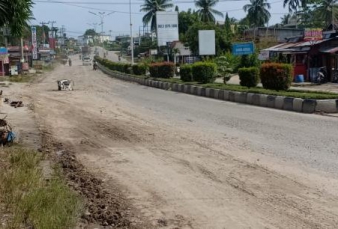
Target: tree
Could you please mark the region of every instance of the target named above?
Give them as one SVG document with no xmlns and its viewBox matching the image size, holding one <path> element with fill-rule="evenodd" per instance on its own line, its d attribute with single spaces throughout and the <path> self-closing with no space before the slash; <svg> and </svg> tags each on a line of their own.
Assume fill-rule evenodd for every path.
<svg viewBox="0 0 338 229">
<path fill-rule="evenodd" d="M 95 31 L 94 29 L 87 29 L 84 34 L 84 36 L 90 36 L 94 37 L 98 35 Z"/>
<path fill-rule="evenodd" d="M 247 19 L 249 20 L 250 24 L 250 25 L 259 26 L 264 26 L 269 20 L 271 16 L 270 12 L 267 10 L 271 8 L 271 7 L 269 3 L 267 3 L 267 0 L 250 0 L 250 3 L 252 4 L 245 4 L 243 8 L 246 13 L 247 11 Z"/>
<path fill-rule="evenodd" d="M 231 27 L 231 23 L 230 19 L 228 15 L 228 13 L 226 13 L 225 22 L 225 26 L 226 38 L 229 42 L 230 41 L 233 35 Z"/>
<path fill-rule="evenodd" d="M 304 7 L 311 1 L 307 0 L 284 0 L 283 4 L 284 8 L 287 4 L 290 12 L 295 11 L 297 11 L 299 8 Z"/>
<path fill-rule="evenodd" d="M 292 16 L 289 12 L 288 14 L 283 15 L 283 17 L 281 17 L 281 25 L 288 25 Z"/>
<path fill-rule="evenodd" d="M 32 18 L 32 11 L 31 11 L 33 3 L 32 0 L 0 0 L 0 27 L 6 26 L 7 24 L 11 32 L 11 35 L 15 37 L 21 37 L 23 33 L 25 28 L 29 26 L 28 25 L 27 21 Z"/>
<path fill-rule="evenodd" d="M 143 23 L 147 25 L 150 23 L 151 25 L 151 31 L 156 32 L 157 32 L 156 23 L 156 12 L 159 11 L 164 11 L 169 8 L 173 8 L 173 3 L 172 5 L 171 0 L 145 0 L 144 4 L 140 6 L 142 7 L 140 11 L 143 12 L 148 12 L 144 15 L 143 19 Z"/>
<path fill-rule="evenodd" d="M 219 1 L 220 0 L 197 0 L 195 3 L 196 7 L 200 8 L 199 9 L 197 12 L 197 13 L 199 17 L 200 21 L 205 22 L 216 22 L 214 14 L 215 15 L 223 17 L 224 16 L 221 12 L 214 9 L 213 9 Z"/>
<path fill-rule="evenodd" d="M 331 23 L 335 21 L 335 15 L 336 15 L 338 11 L 338 7 L 334 4 L 338 1 L 334 0 L 323 0 L 318 4 L 320 5 L 315 5 L 315 12 L 319 13 L 318 14 L 318 16 L 317 21 L 318 19 L 323 22 L 326 27 L 330 25 Z"/>
<path fill-rule="evenodd" d="M 179 12 L 178 17 L 179 26 L 180 36 L 180 40 L 184 42 L 185 40 L 185 34 L 192 25 L 197 21 L 198 21 L 198 17 L 197 13 L 191 11 L 191 9 L 188 9 L 188 11 L 183 11 Z"/>
</svg>

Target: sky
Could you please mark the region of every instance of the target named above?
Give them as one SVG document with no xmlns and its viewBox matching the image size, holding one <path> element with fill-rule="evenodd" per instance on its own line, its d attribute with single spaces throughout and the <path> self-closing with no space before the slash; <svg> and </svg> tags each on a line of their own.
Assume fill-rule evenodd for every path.
<svg viewBox="0 0 338 229">
<path fill-rule="evenodd" d="M 110 30 L 113 37 L 120 35 L 130 35 L 130 18 L 129 9 L 130 5 L 128 0 L 33 0 L 35 4 L 34 5 L 33 12 L 35 20 L 30 21 L 32 25 L 40 24 L 42 22 L 55 21 L 54 27 L 58 27 L 65 26 L 66 30 L 67 36 L 72 37 L 76 37 L 82 35 L 86 29 L 94 28 L 93 24 L 100 24 L 101 20 L 99 16 L 89 13 L 90 10 L 93 13 L 105 12 L 105 14 L 110 14 L 104 18 L 104 30 L 108 35 Z M 243 6 L 249 3 L 249 0 L 219 0 L 219 2 L 216 6 L 215 9 L 224 13 L 228 12 L 229 16 L 238 19 L 245 17 L 245 13 L 243 10 Z M 142 19 L 144 13 L 140 12 L 140 8 L 144 1 L 145 0 L 131 0 L 132 13 L 133 35 L 136 36 L 143 24 Z M 287 8 L 283 8 L 283 0 L 267 0 L 271 5 L 270 13 L 271 13 L 270 25 L 279 23 L 282 16 L 288 12 Z M 186 10 L 190 8 L 195 10 L 194 0 L 172 0 L 173 5 L 178 6 L 180 11 Z M 96 31 L 101 33 L 101 26 L 96 25 Z M 216 17 L 217 21 L 224 21 L 224 18 Z"/>
</svg>

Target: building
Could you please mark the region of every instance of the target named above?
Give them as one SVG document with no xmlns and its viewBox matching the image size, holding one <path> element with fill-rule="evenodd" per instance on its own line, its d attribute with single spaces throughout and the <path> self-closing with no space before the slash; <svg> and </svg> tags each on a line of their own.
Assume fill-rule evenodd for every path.
<svg viewBox="0 0 338 229">
<path fill-rule="evenodd" d="M 289 63 L 293 65 L 294 69 L 294 76 L 299 75 L 304 75 L 305 80 L 313 82 L 316 80 L 316 76 L 320 68 L 324 68 L 325 70 L 328 81 L 334 82 L 338 82 L 338 32 L 332 28 L 325 31 L 312 30 L 306 31 L 303 37 L 298 37 L 290 38 L 284 43 L 262 50 L 261 49 L 260 58 L 262 60 L 266 60 Z"/>
<path fill-rule="evenodd" d="M 274 38 L 278 43 L 286 42 L 287 39 L 291 37 L 303 37 L 304 35 L 304 29 L 288 28 L 265 27 L 264 27 L 255 27 L 257 28 L 252 28 L 245 30 L 243 35 L 246 41 L 247 40 L 259 40 L 262 38 Z"/>
<path fill-rule="evenodd" d="M 105 42 L 106 41 L 110 41 L 111 39 L 110 35 L 101 34 L 97 36 L 98 41 L 101 43 Z"/>
<path fill-rule="evenodd" d="M 176 62 L 179 63 L 189 63 L 192 55 L 191 50 L 190 51 L 189 47 L 185 46 L 183 42 L 179 41 L 173 41 L 171 44 L 171 48 L 173 51 L 173 53 L 176 53 Z"/>
</svg>

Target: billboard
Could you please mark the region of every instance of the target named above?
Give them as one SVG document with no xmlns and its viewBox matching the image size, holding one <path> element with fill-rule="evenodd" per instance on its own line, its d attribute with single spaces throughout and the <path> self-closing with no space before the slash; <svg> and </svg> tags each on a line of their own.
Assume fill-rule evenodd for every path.
<svg viewBox="0 0 338 229">
<path fill-rule="evenodd" d="M 246 55 L 253 54 L 254 52 L 254 44 L 251 42 L 247 43 L 237 43 L 232 45 L 232 54 L 237 56 L 240 55 Z"/>
<path fill-rule="evenodd" d="M 308 41 L 313 40 L 322 40 L 323 36 L 322 29 L 318 28 L 312 28 L 314 29 L 306 28 L 304 32 L 304 40 Z"/>
<path fill-rule="evenodd" d="M 157 32 L 157 38 L 158 46 L 166 46 L 168 42 L 177 41 L 179 40 L 178 21 L 178 12 L 170 12 L 158 11 L 156 12 Z"/>
<path fill-rule="evenodd" d="M 36 29 L 37 28 L 33 26 L 32 28 L 31 26 L 32 40 L 32 57 L 34 60 L 38 59 L 38 52 L 37 47 L 38 49 L 37 44 L 38 46 L 37 42 Z"/>
<path fill-rule="evenodd" d="M 214 55 L 216 54 L 215 35 L 215 30 L 199 30 L 198 32 L 199 50 L 199 55 Z"/>
</svg>

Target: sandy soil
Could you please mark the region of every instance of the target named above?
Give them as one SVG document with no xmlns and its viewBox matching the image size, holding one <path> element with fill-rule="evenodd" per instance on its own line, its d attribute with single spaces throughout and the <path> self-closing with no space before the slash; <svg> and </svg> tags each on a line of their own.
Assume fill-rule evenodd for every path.
<svg viewBox="0 0 338 229">
<path fill-rule="evenodd" d="M 242 139 L 236 139 L 207 130 L 203 132 L 203 126 L 171 122 L 152 111 L 143 108 L 142 104 L 136 105 L 121 97 L 115 95 L 129 89 L 131 84 L 110 78 L 99 71 L 94 71 L 89 67 L 84 67 L 74 56 L 73 67 L 61 66 L 39 82 L 31 85 L 22 92 L 33 100 L 35 110 L 41 129 L 50 134 L 66 151 L 73 152 L 86 169 L 102 179 L 105 185 L 113 191 L 118 188 L 139 213 L 137 217 L 139 221 L 150 221 L 155 228 L 233 229 L 240 228 L 338 228 L 338 203 L 337 194 L 333 188 L 319 189 L 316 182 L 330 187 L 331 181 L 318 173 L 306 173 L 306 179 L 298 173 L 298 168 L 285 165 L 277 160 L 260 155 L 260 159 L 254 158 L 255 152 L 244 146 Z M 57 91 L 56 80 L 64 78 L 75 80 L 75 91 Z"/>
</svg>

